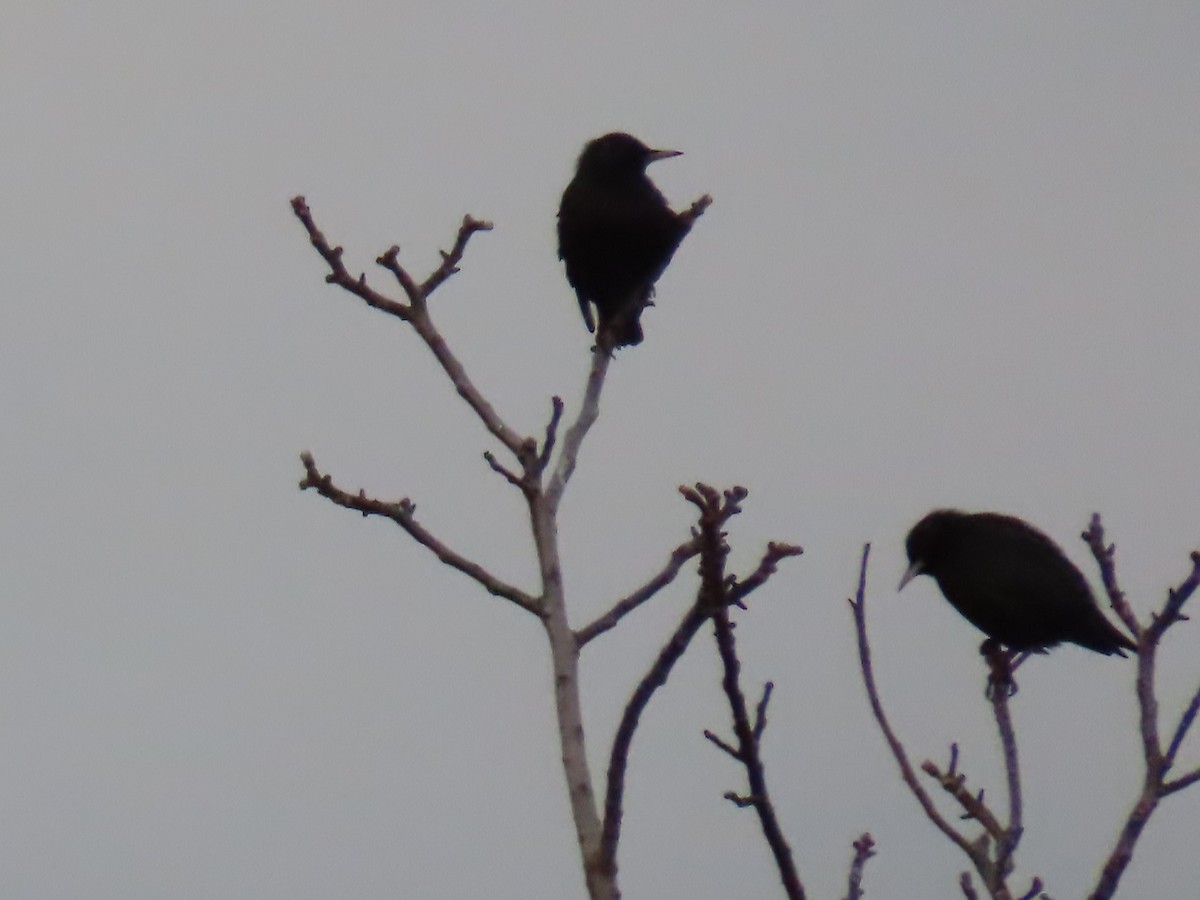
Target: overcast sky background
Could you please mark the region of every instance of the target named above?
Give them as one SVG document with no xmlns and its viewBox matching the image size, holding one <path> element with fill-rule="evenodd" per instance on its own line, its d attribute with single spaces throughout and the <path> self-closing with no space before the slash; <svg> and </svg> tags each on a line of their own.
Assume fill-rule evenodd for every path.
<svg viewBox="0 0 1200 900">
<path fill-rule="evenodd" d="M 699 479 L 752 492 L 732 530 L 734 569 L 748 571 L 770 538 L 805 545 L 738 619 L 747 683 L 777 682 L 766 746 L 769 779 L 811 897 L 841 898 L 853 838 L 868 829 L 880 844 L 867 872 L 868 896 L 954 898 L 965 861 L 929 824 L 901 785 L 864 701 L 847 606 L 863 541 L 874 541 L 870 618 L 883 697 L 915 760 L 944 758 L 956 739 L 972 785 L 1004 797 L 975 631 L 922 579 L 897 597 L 906 528 L 936 505 L 1009 511 L 1038 523 L 1097 581 L 1078 534 L 1098 510 L 1119 546 L 1120 574 L 1140 614 L 1159 604 L 1199 544 L 1200 272 L 1200 8 L 1191 3 L 828 4 L 556 3 L 48 3 L 13 3 L 0 36 L 0 270 L 3 274 L 0 461 L 0 896 L 19 898 L 420 898 L 584 896 L 556 746 L 544 636 L 532 618 L 444 568 L 393 526 L 356 517 L 296 488 L 304 448 L 345 487 L 417 502 L 422 521 L 456 548 L 532 590 L 535 570 L 519 497 L 480 460 L 491 442 L 411 332 L 330 286 L 287 202 L 300 192 L 353 268 L 388 287 L 373 258 L 395 242 L 414 273 L 427 273 L 466 212 L 495 221 L 435 300 L 435 319 L 478 383 L 518 430 L 539 432 L 556 392 L 576 411 L 591 344 L 555 256 L 554 211 L 583 141 L 615 128 L 687 154 L 650 170 L 677 208 L 708 191 L 715 200 L 663 277 L 642 346 L 620 353 L 562 511 L 561 537 L 573 622 L 581 625 L 658 570 L 693 518 L 675 487 Z M 753 816 L 721 799 L 744 775 L 700 735 L 728 729 L 711 640 L 699 639 L 650 708 L 633 750 L 620 873 L 626 897 L 775 897 L 781 892 Z M 1021 872 L 1041 874 L 1058 900 L 1081 896 L 1091 884 L 1141 781 L 1130 662 L 1067 647 L 1024 668 L 1015 705 L 1028 796 Z M 584 653 L 585 711 L 598 779 L 619 710 L 696 587 L 691 567 L 674 588 Z M 1149 899 L 1189 896 L 1200 881 L 1200 789 L 1169 799 L 1147 829 L 1121 895 Z M 1195 624 L 1173 631 L 1161 663 L 1163 713 L 1171 722 L 1200 676 Z"/>
</svg>

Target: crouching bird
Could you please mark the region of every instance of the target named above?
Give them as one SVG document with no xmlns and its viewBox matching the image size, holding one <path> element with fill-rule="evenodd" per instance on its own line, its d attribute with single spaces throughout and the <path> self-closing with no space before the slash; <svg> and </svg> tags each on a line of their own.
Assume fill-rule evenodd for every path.
<svg viewBox="0 0 1200 900">
<path fill-rule="evenodd" d="M 1136 651 L 1136 644 L 1109 622 L 1098 607 L 1084 576 L 1051 539 L 1019 518 L 988 512 L 973 514 L 955 510 L 936 510 L 923 517 L 910 531 L 905 542 L 910 565 L 899 586 L 900 590 L 918 574 L 933 576 L 944 596 L 963 616 L 992 639 L 1015 651 L 1041 650 L 1068 641 L 1102 654 L 1125 656 L 1124 650 Z"/>
<path fill-rule="evenodd" d="M 629 134 L 611 133 L 588 142 L 579 156 L 575 174 L 562 195 L 557 222 L 558 256 L 564 263 L 568 281 L 575 290 L 587 329 L 597 333 L 599 345 L 605 349 L 638 344 L 644 339 L 639 317 L 654 295 L 654 286 L 697 215 L 696 207 L 685 213 L 675 213 L 644 171 L 651 162 L 681 155 L 679 151 L 651 149 Z M 594 321 L 590 307 L 594 305 L 598 321 Z"/>
</svg>

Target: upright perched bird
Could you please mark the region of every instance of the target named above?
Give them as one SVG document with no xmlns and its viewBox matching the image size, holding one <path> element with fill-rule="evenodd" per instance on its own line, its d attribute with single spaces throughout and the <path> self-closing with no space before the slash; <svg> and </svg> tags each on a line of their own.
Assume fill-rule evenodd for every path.
<svg viewBox="0 0 1200 900">
<path fill-rule="evenodd" d="M 932 575 L 946 599 L 974 625 L 995 640 L 1013 650 L 1039 650 L 1066 641 L 1107 655 L 1136 649 L 1136 645 L 1105 618 L 1098 607 L 1083 575 L 1050 538 L 1019 518 L 993 513 L 967 513 L 955 510 L 933 510 L 910 530 L 905 545 L 910 565 L 899 586 L 901 590 L 911 579 L 921 574 Z"/>
<path fill-rule="evenodd" d="M 643 338 L 639 317 L 654 295 L 654 285 L 692 224 L 690 218 L 674 213 L 644 171 L 651 162 L 679 155 L 679 150 L 653 150 L 626 133 L 610 133 L 589 142 L 579 156 L 575 175 L 563 193 L 558 214 L 558 254 L 565 264 L 567 279 L 575 291 L 588 331 L 596 331 L 589 303 L 597 309 L 600 345 L 611 347 L 639 344 Z"/>
</svg>

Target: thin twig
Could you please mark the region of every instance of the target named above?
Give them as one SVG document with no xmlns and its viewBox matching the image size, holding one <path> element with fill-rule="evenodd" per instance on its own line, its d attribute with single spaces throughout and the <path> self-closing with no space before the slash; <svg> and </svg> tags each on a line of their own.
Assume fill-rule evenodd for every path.
<svg viewBox="0 0 1200 900">
<path fill-rule="evenodd" d="M 577 645 L 581 648 L 595 638 L 615 627 L 625 616 L 645 603 L 675 579 L 685 562 L 700 552 L 699 537 L 694 537 L 673 550 L 665 567 L 648 582 L 636 591 L 619 601 L 607 612 L 592 622 L 575 632 Z"/>
<path fill-rule="evenodd" d="M 1162 784 L 1159 790 L 1159 797 L 1165 797 L 1182 790 L 1200 781 L 1200 767 L 1188 774 Z"/>
<path fill-rule="evenodd" d="M 766 714 L 768 705 L 774 689 L 774 683 L 768 680 L 764 685 L 761 698 L 756 708 L 753 729 L 753 733 L 756 740 L 760 739 L 767 725 L 767 719 Z"/>
<path fill-rule="evenodd" d="M 1088 528 L 1081 536 L 1088 545 L 1099 567 L 1102 581 L 1111 606 L 1121 620 L 1133 634 L 1135 641 L 1140 643 L 1142 629 L 1117 580 L 1115 565 L 1115 545 L 1106 545 L 1104 539 L 1104 531 L 1099 513 L 1094 513 Z"/>
<path fill-rule="evenodd" d="M 635 689 L 624 710 L 613 741 L 608 766 L 600 860 L 615 871 L 622 823 L 625 778 L 632 741 L 642 713 L 657 690 L 665 684 L 671 671 L 711 612 L 711 601 L 702 587 L 698 596 Z M 740 511 L 735 501 L 724 510 L 725 520 Z M 688 500 L 699 496 L 694 489 L 681 487 L 680 491 Z M 597 364 L 598 352 L 593 351 L 593 374 Z M 564 465 L 560 457 L 559 470 Z M 701 519 L 705 509 L 701 504 Z"/>
<path fill-rule="evenodd" d="M 875 855 L 875 843 L 870 833 L 863 833 L 852 845 L 855 851 L 849 871 L 847 900 L 860 900 L 863 896 L 863 891 L 861 886 L 865 865 L 868 859 Z"/>
<path fill-rule="evenodd" d="M 291 202 L 294 213 L 301 222 L 309 236 L 311 243 L 330 268 L 330 273 L 326 278 L 327 282 L 338 286 L 357 296 L 370 306 L 406 321 L 410 319 L 412 310 L 410 306 L 394 300 L 370 288 L 366 283 L 365 273 L 355 278 L 349 272 L 342 261 L 343 247 L 331 246 L 323 234 L 317 227 L 303 196 L 296 196 Z"/>
<path fill-rule="evenodd" d="M 1023 832 L 1022 797 L 1018 754 L 1015 733 L 1009 708 L 1012 662 L 1009 652 L 998 644 L 989 645 L 988 661 L 991 669 L 990 682 L 995 687 L 989 694 L 999 734 L 1005 766 L 1009 805 L 1008 824 L 997 844 L 993 883 L 987 886 L 992 889 L 1002 885 L 1013 867 L 1013 858 Z"/>
<path fill-rule="evenodd" d="M 906 751 L 892 729 L 882 706 L 874 678 L 869 642 L 867 637 L 865 599 L 866 577 L 870 548 L 870 543 L 864 545 L 855 599 L 849 601 L 855 620 L 861 669 L 871 708 L 887 744 L 900 769 L 902 779 L 916 799 L 931 822 L 966 854 L 977 867 L 985 862 L 978 850 L 938 812 L 928 794 L 920 784 L 908 759 Z"/>
<path fill-rule="evenodd" d="M 703 732 L 703 736 L 721 750 L 734 759 L 739 762 L 743 761 L 740 753 L 737 749 L 726 742 L 710 730 L 706 729 Z"/>
<path fill-rule="evenodd" d="M 547 425 L 542 449 L 537 458 L 536 472 L 539 476 L 548 465 L 556 442 L 557 431 L 564 409 L 564 404 L 560 396 L 553 396 L 551 417 Z"/>
<path fill-rule="evenodd" d="M 1114 602 L 1120 616 L 1138 637 L 1138 667 L 1136 689 L 1139 707 L 1139 728 L 1142 740 L 1145 771 L 1142 788 L 1103 867 L 1089 900 L 1110 900 L 1116 893 L 1120 880 L 1132 859 L 1138 841 L 1146 825 L 1162 799 L 1200 781 L 1200 769 L 1168 782 L 1166 776 L 1200 708 L 1200 690 L 1193 698 L 1174 729 L 1166 753 L 1161 749 L 1155 679 L 1158 648 L 1168 628 L 1185 618 L 1181 609 L 1200 584 L 1200 552 L 1192 552 L 1191 557 L 1192 570 L 1178 586 L 1170 590 L 1161 610 L 1152 615 L 1149 625 L 1138 623 L 1125 603 L 1125 612 Z M 1099 567 L 1111 601 L 1115 594 L 1124 599 L 1117 586 L 1115 570 L 1115 546 L 1105 543 L 1103 526 L 1099 515 L 1095 515 L 1083 537 Z"/>
<path fill-rule="evenodd" d="M 740 501 L 747 495 L 744 488 L 736 488 L 725 492 L 723 499 L 707 485 L 697 484 L 694 491 L 684 490 L 684 495 L 700 508 L 701 564 L 700 605 L 709 609 L 714 626 L 714 634 L 723 671 L 722 685 L 732 716 L 737 748 L 736 757 L 746 769 L 749 793 L 745 795 L 726 793 L 726 797 L 740 806 L 752 806 L 758 816 L 763 834 L 774 857 L 787 896 L 793 900 L 804 900 L 805 892 L 796 869 L 791 849 L 784 834 L 769 794 L 764 765 L 760 754 L 761 732 L 751 720 L 745 696 L 740 685 L 741 664 L 737 652 L 733 626 L 729 617 L 729 607 L 734 601 L 735 583 L 725 577 L 725 567 L 728 549 L 722 528 L 730 516 L 738 513 Z M 795 554 L 796 548 L 780 544 L 769 544 L 766 556 L 776 560 Z M 765 704 L 759 704 L 760 715 L 765 711 Z M 774 561 L 769 568 L 774 571 Z"/>
<path fill-rule="evenodd" d="M 544 494 L 551 509 L 556 509 L 566 485 L 574 471 L 580 447 L 587 433 L 598 417 L 600 399 L 610 359 L 608 354 L 596 348 L 592 353 L 592 364 L 579 413 L 575 421 L 566 432 L 556 466 Z"/>
<path fill-rule="evenodd" d="M 956 771 L 953 763 L 948 771 L 942 772 L 932 761 L 926 760 L 921 767 L 922 771 L 937 781 L 942 788 L 956 800 L 963 809 L 967 818 L 977 821 L 993 839 L 999 842 L 1005 834 L 1005 830 L 995 815 L 982 799 L 982 793 L 974 794 L 966 786 L 966 776 Z"/>
<path fill-rule="evenodd" d="M 978 895 L 974 888 L 970 873 L 963 871 L 960 876 L 959 885 L 963 893 L 966 900 L 979 900 Z"/>
<path fill-rule="evenodd" d="M 398 261 L 399 248 L 394 246 L 376 260 L 395 275 L 410 302 L 405 304 L 383 295 L 367 285 L 365 273 L 353 278 L 342 261 L 342 247 L 331 247 L 317 226 L 303 197 L 297 196 L 292 201 L 293 211 L 304 227 L 313 245 L 331 269 L 325 281 L 335 284 L 360 298 L 369 305 L 410 323 L 438 360 L 459 394 L 471 407 L 487 429 L 526 466 L 537 456 L 533 440 L 519 435 L 507 425 L 470 379 L 460 361 L 455 357 L 429 317 L 426 302 L 429 295 L 455 271 L 470 236 L 476 232 L 491 229 L 491 224 L 467 216 L 461 225 L 452 252 L 443 256 L 442 265 L 419 286 Z"/>
<path fill-rule="evenodd" d="M 463 256 L 467 243 L 471 236 L 480 231 L 490 231 L 493 227 L 491 222 L 474 218 L 467 214 L 461 223 L 452 249 L 449 253 L 441 252 L 442 261 L 440 266 L 426 278 L 419 288 L 421 296 L 426 298 L 451 276 L 459 271 L 457 267 Z"/>
<path fill-rule="evenodd" d="M 1200 709 L 1200 687 L 1198 687 L 1181 717 L 1164 756 L 1164 767 L 1167 771 L 1173 766 L 1179 750 Z"/>
<path fill-rule="evenodd" d="M 526 482 L 499 462 L 491 451 L 484 451 L 483 456 L 485 460 L 492 469 L 503 477 L 512 485 L 523 491 L 527 490 L 528 486 Z"/>
<path fill-rule="evenodd" d="M 608 768 L 601 848 L 601 858 L 614 868 L 621 831 L 625 778 L 630 750 L 640 717 L 656 691 L 666 683 L 671 671 L 708 617 L 707 610 L 698 602 L 690 608 L 635 689 L 623 712 L 611 749 Z"/>
<path fill-rule="evenodd" d="M 495 577 L 481 566 L 452 550 L 415 520 L 415 505 L 407 498 L 394 502 L 383 501 L 366 496 L 365 492 L 352 494 L 335 486 L 330 476 L 319 472 L 312 454 L 305 452 L 300 454 L 306 473 L 300 484 L 301 490 L 311 489 L 337 505 L 359 512 L 364 516 L 379 516 L 395 522 L 420 544 L 430 550 L 445 564 L 469 576 L 491 594 L 508 600 L 539 617 L 544 616 L 540 601 L 526 592 Z"/>
<path fill-rule="evenodd" d="M 740 604 L 747 595 L 762 585 L 777 571 L 778 563 L 787 558 L 801 555 L 804 551 L 802 547 L 780 542 L 769 542 L 767 548 L 756 570 L 749 577 L 734 582 L 729 589 L 729 599 L 732 604 Z"/>
</svg>

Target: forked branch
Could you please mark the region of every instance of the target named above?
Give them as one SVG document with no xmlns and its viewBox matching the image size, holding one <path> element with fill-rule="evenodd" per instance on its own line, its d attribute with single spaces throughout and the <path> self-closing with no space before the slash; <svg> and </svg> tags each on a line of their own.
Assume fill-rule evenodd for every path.
<svg viewBox="0 0 1200 900">
<path fill-rule="evenodd" d="M 306 473 L 299 486 L 303 490 L 311 489 L 335 504 L 361 513 L 364 517 L 377 516 L 391 520 L 405 530 L 414 540 L 434 553 L 442 563 L 469 576 L 491 594 L 509 600 L 529 612 L 541 617 L 543 613 L 540 601 L 526 592 L 497 578 L 480 565 L 455 552 L 416 521 L 415 505 L 407 498 L 391 502 L 368 497 L 363 490 L 354 495 L 335 486 L 330 475 L 319 472 L 312 454 L 306 452 L 300 455 Z"/>
<path fill-rule="evenodd" d="M 343 250 L 340 246 L 332 246 L 317 226 L 304 197 L 298 196 L 292 199 L 293 211 L 308 233 L 310 241 L 331 270 L 326 279 L 361 299 L 369 305 L 409 323 L 430 349 L 450 379 L 459 395 L 467 402 L 489 431 L 524 465 L 531 464 L 537 457 L 535 439 L 521 436 L 507 425 L 470 379 L 461 363 L 451 351 L 428 314 L 427 301 L 430 295 L 455 272 L 471 236 L 480 231 L 491 230 L 491 223 L 466 216 L 460 226 L 452 250 L 448 253 L 442 252 L 442 264 L 420 283 L 399 263 L 399 246 L 393 246 L 375 261 L 394 274 L 407 299 L 407 304 L 387 296 L 368 286 L 365 274 L 352 276 L 342 260 Z"/>
<path fill-rule="evenodd" d="M 1155 685 L 1157 653 L 1162 640 L 1169 628 L 1186 619 L 1182 609 L 1200 584 L 1200 552 L 1191 553 L 1191 571 L 1178 586 L 1169 590 L 1162 607 L 1145 623 L 1138 622 L 1118 584 L 1115 566 L 1115 545 L 1107 542 L 1099 514 L 1093 516 L 1089 527 L 1082 536 L 1098 566 L 1111 605 L 1137 638 L 1138 648 L 1136 692 L 1139 708 L 1139 728 L 1142 742 L 1145 771 L 1141 790 L 1106 861 L 1089 900 L 1111 900 L 1131 860 L 1139 838 L 1161 800 L 1200 781 L 1200 768 L 1173 780 L 1166 778 L 1176 763 L 1178 753 L 1200 710 L 1200 687 L 1195 693 L 1173 730 L 1165 753 L 1161 744 L 1158 701 Z"/>
</svg>

